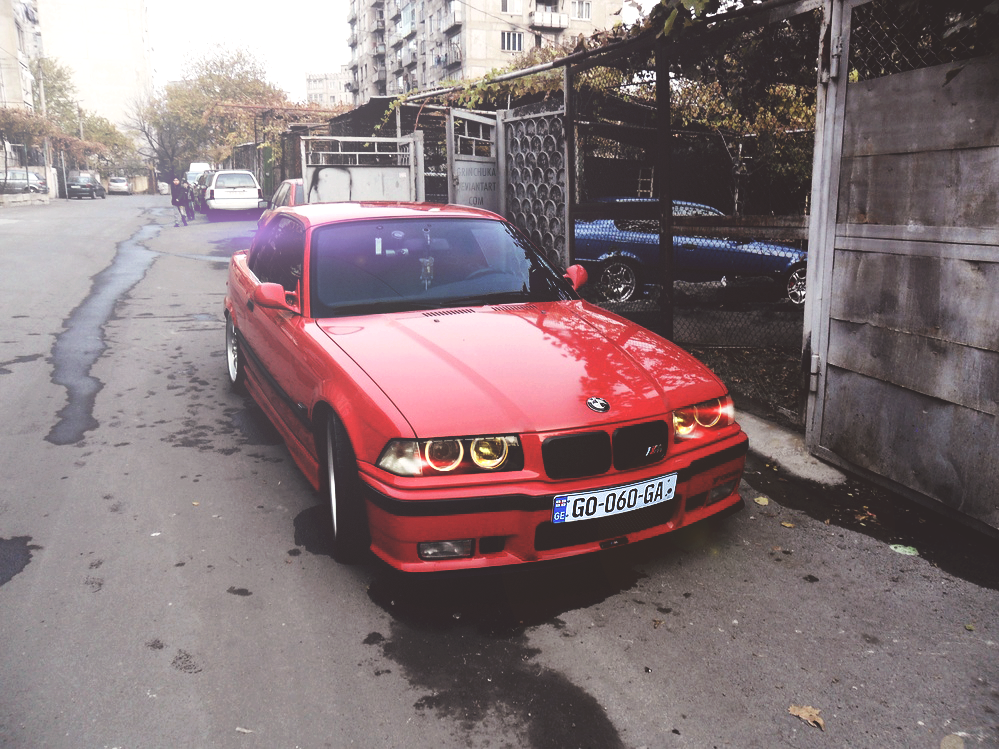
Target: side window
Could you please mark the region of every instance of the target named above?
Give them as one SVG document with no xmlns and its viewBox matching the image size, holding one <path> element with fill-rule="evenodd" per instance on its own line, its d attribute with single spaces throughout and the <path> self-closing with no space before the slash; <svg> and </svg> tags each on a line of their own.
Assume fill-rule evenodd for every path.
<svg viewBox="0 0 999 749">
<path fill-rule="evenodd" d="M 289 185 L 284 184 L 278 190 L 273 200 L 274 206 L 277 207 L 288 205 Z"/>
<path fill-rule="evenodd" d="M 269 282 L 281 284 L 287 292 L 298 291 L 302 273 L 305 245 L 305 228 L 295 220 L 289 217 L 282 217 L 275 221 L 270 222 L 255 240 L 248 259 L 248 265 L 261 283 Z"/>
</svg>

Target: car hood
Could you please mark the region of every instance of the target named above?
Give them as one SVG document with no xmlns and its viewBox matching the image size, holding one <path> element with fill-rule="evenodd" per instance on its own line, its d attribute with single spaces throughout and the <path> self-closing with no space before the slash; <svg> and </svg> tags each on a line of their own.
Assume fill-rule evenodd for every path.
<svg viewBox="0 0 999 749">
<path fill-rule="evenodd" d="M 536 432 L 580 428 L 662 415 L 666 411 L 723 394 L 726 388 L 708 369 L 678 348 L 640 327 L 582 301 L 454 309 L 327 320 L 318 322 L 329 338 L 358 364 L 394 403 L 419 437 Z M 588 398 L 602 398 L 611 405 L 605 414 L 587 408 Z"/>
</svg>

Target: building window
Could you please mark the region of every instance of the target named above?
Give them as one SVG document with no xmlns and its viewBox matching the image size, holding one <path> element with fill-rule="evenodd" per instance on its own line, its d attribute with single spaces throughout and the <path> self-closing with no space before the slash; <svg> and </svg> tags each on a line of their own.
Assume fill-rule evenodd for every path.
<svg viewBox="0 0 999 749">
<path fill-rule="evenodd" d="M 522 0 L 501 0 L 501 11 L 504 13 L 522 15 Z"/>
<path fill-rule="evenodd" d="M 501 32 L 501 47 L 502 51 L 515 52 L 523 52 L 523 32 Z"/>
<path fill-rule="evenodd" d="M 591 16 L 591 4 L 590 0 L 571 0 L 571 14 L 574 19 L 585 20 L 590 20 Z"/>
</svg>

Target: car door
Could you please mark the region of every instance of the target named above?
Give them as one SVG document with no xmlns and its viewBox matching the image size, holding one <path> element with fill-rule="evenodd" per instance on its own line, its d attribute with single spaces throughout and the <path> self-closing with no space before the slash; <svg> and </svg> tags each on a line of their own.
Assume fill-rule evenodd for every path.
<svg viewBox="0 0 999 749">
<path fill-rule="evenodd" d="M 280 421 L 279 428 L 311 449 L 311 432 L 309 428 L 307 407 L 314 389 L 313 377 L 304 363 L 304 346 L 309 346 L 303 335 L 304 317 L 286 309 L 267 308 L 250 303 L 244 313 L 241 333 L 249 353 L 250 366 L 259 374 L 258 380 Z M 295 217 L 281 216 L 266 225 L 255 238 L 248 260 L 249 268 L 261 283 L 278 283 L 285 289 L 287 302 L 300 309 L 302 276 L 305 248 L 305 228 Z"/>
</svg>

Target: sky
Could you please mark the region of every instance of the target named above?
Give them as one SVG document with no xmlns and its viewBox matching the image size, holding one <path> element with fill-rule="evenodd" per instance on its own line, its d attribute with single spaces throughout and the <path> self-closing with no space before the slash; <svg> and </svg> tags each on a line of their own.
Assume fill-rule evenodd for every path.
<svg viewBox="0 0 999 749">
<path fill-rule="evenodd" d="M 349 0 L 295 0 L 291 2 L 262 3 L 230 0 L 147 0 L 150 39 L 153 50 L 154 82 L 157 87 L 181 78 L 187 63 L 204 57 L 219 47 L 248 50 L 265 68 L 267 81 L 285 90 L 292 101 L 304 101 L 306 97 L 306 74 L 338 72 L 341 65 L 350 62 L 350 50 L 347 44 Z"/>
</svg>

